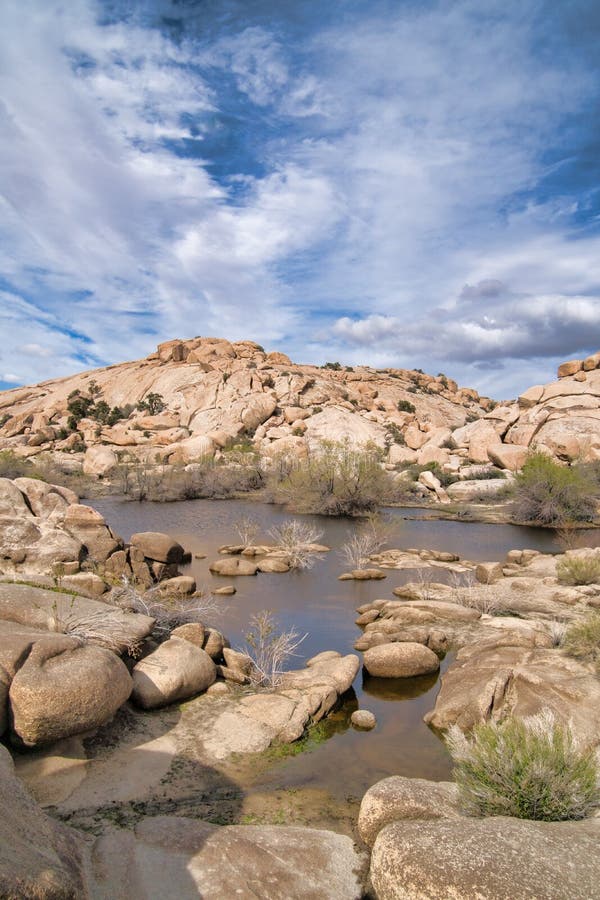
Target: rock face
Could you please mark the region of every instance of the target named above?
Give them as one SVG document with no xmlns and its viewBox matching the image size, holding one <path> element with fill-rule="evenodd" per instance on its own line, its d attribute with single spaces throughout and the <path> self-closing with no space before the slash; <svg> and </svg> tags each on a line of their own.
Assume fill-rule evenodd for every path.
<svg viewBox="0 0 600 900">
<path fill-rule="evenodd" d="M 496 720 L 515 715 L 521 717 L 533 715 L 548 707 L 559 721 L 570 725 L 575 736 L 585 744 L 600 745 L 600 722 L 589 712 L 600 704 L 600 682 L 583 664 L 556 651 L 519 646 L 493 646 L 489 648 L 476 644 L 459 651 L 455 662 L 442 677 L 442 682 L 434 710 L 425 717 L 427 723 L 440 730 L 445 730 L 455 723 L 464 731 L 491 718 Z"/>
<path fill-rule="evenodd" d="M 31 458 L 46 451 L 70 453 L 85 440 L 86 452 L 76 451 L 87 475 L 112 478 L 121 459 L 154 459 L 158 453 L 163 462 L 185 464 L 217 454 L 242 435 L 249 435 L 260 452 L 267 456 L 283 451 L 302 456 L 311 445 L 322 440 L 347 440 L 354 447 L 372 441 L 383 449 L 391 445 L 387 436 L 393 428 L 396 436 L 411 435 L 408 445 L 422 447 L 431 459 L 448 454 L 440 445 L 450 428 L 464 425 L 467 415 L 481 416 L 491 403 L 471 389 L 461 389 L 450 379 L 402 369 L 376 370 L 367 366 L 350 368 L 295 365 L 283 353 L 266 353 L 259 345 L 249 341 L 230 342 L 224 339 L 200 337 L 185 341 L 165 341 L 149 358 L 1 393 L 0 412 L 10 416 L 0 428 L 0 447 Z M 87 397 L 93 380 L 99 386 L 101 398 L 112 407 L 129 407 L 115 426 L 101 425 L 93 418 L 82 419 L 72 433 L 64 437 L 69 428 L 68 396 L 75 390 Z M 165 407 L 158 414 L 134 407 L 158 393 Z"/>
<path fill-rule="evenodd" d="M 462 817 L 458 805 L 458 790 L 455 784 L 450 782 L 432 782 L 421 779 L 412 779 L 399 776 L 392 776 L 378 782 L 367 791 L 361 802 L 358 823 L 358 829 L 360 836 L 367 846 L 372 847 L 378 834 L 386 825 L 399 820 L 423 820 L 447 818 L 454 819 Z"/>
<path fill-rule="evenodd" d="M 500 817 L 486 819 L 459 819 L 432 821 L 399 821 L 386 826 L 378 835 L 373 848 L 371 862 L 371 878 L 378 900 L 473 900 L 477 898 L 492 900 L 588 900 L 600 898 L 599 871 L 597 848 L 600 835 L 600 825 L 596 819 L 573 823 L 543 823 Z"/>
</svg>

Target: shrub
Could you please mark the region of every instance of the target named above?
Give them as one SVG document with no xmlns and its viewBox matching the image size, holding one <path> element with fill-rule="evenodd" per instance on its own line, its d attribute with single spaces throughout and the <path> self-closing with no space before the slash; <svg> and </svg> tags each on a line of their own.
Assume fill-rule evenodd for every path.
<svg viewBox="0 0 600 900">
<path fill-rule="evenodd" d="M 558 580 L 563 584 L 572 585 L 584 585 L 600 583 L 600 555 L 589 555 L 587 556 L 567 557 L 557 563 L 556 570 Z"/>
<path fill-rule="evenodd" d="M 417 410 L 414 404 L 406 400 L 402 399 L 397 401 L 397 406 L 398 410 L 402 412 L 413 413 Z"/>
<path fill-rule="evenodd" d="M 596 668 L 600 673 L 600 613 L 594 612 L 585 620 L 579 623 L 571 625 L 567 630 L 562 642 L 562 645 L 567 653 L 575 658 L 595 663 Z"/>
<path fill-rule="evenodd" d="M 294 461 L 289 473 L 271 488 L 276 501 L 289 503 L 292 508 L 302 512 L 309 512 L 327 515 L 355 515 L 375 510 L 389 499 L 392 491 L 392 483 L 387 473 L 380 467 L 380 448 L 370 446 L 360 449 L 351 449 L 347 443 L 323 442 L 317 450 L 310 453 L 306 459 Z"/>
<path fill-rule="evenodd" d="M 0 451 L 0 477 L 12 479 L 19 477 L 38 477 L 32 474 L 32 464 L 28 461 L 17 456 L 10 450 Z"/>
<path fill-rule="evenodd" d="M 281 680 L 286 665 L 292 656 L 296 655 L 295 651 L 308 635 L 301 636 L 294 628 L 282 633 L 277 628 L 273 613 L 268 610 L 262 610 L 250 618 L 251 629 L 245 634 L 246 646 L 243 650 L 252 660 L 253 664 L 250 676 L 252 683 L 258 687 L 275 687 Z"/>
<path fill-rule="evenodd" d="M 322 531 L 306 522 L 290 519 L 281 524 L 270 529 L 269 534 L 275 541 L 278 548 L 286 553 L 291 569 L 307 569 L 312 567 L 316 558 L 317 551 L 312 547 L 322 536 Z"/>
<path fill-rule="evenodd" d="M 340 371 L 342 367 L 340 363 L 340 362 L 335 361 L 337 362 L 326 362 L 323 366 L 324 369 L 329 369 L 335 371 Z"/>
<path fill-rule="evenodd" d="M 394 421 L 388 421 L 386 424 L 385 442 L 387 447 L 393 443 L 404 447 L 406 443 L 405 440 L 404 435 L 400 427 Z"/>
<path fill-rule="evenodd" d="M 517 520 L 539 525 L 560 526 L 568 522 L 593 521 L 597 505 L 598 488 L 584 469 L 575 465 L 570 467 L 559 465 L 543 453 L 535 452 L 527 460 L 515 480 L 514 489 L 513 514 Z"/>
<path fill-rule="evenodd" d="M 166 405 L 161 394 L 154 392 L 149 392 L 143 400 L 139 402 L 137 406 L 138 410 L 148 412 L 148 414 L 152 416 L 160 414 L 165 409 Z"/>
<path fill-rule="evenodd" d="M 600 804 L 600 791 L 596 755 L 593 748 L 579 748 L 568 726 L 558 725 L 549 709 L 527 719 L 512 718 L 502 723 L 493 723 L 476 726 L 468 740 L 455 725 L 449 732 L 447 742 L 455 764 L 454 774 L 465 810 L 471 814 L 487 816 L 504 815 L 524 819 L 555 821 L 584 818 Z"/>
<path fill-rule="evenodd" d="M 351 569 L 360 569 L 368 564 L 372 555 L 380 551 L 387 542 L 393 527 L 392 523 L 380 517 L 376 512 L 368 516 L 365 522 L 360 525 L 349 537 L 340 549 L 340 554 Z"/>
</svg>

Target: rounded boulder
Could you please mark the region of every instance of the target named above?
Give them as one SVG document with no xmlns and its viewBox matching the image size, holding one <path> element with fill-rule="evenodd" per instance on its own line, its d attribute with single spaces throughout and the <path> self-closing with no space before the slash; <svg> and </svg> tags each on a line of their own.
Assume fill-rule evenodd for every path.
<svg viewBox="0 0 600 900">
<path fill-rule="evenodd" d="M 398 642 L 372 647 L 364 652 L 364 665 L 369 674 L 376 677 L 399 678 L 413 677 L 432 673 L 438 671 L 440 664 L 439 659 L 434 652 L 420 643 L 408 642 Z"/>
</svg>

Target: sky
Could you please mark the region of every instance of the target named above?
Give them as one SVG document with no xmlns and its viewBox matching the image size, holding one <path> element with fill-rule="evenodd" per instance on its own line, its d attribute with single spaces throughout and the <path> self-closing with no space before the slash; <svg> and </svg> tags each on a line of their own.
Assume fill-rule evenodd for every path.
<svg viewBox="0 0 600 900">
<path fill-rule="evenodd" d="M 445 0 L 146 0 L 2 0 L 0 18 L 0 389 L 145 356 L 161 341 L 205 335 L 254 340 L 299 362 L 405 367 L 446 374 L 497 399 L 513 397 L 531 385 L 554 379 L 557 363 L 600 350 L 600 5 L 594 0 Z"/>
</svg>

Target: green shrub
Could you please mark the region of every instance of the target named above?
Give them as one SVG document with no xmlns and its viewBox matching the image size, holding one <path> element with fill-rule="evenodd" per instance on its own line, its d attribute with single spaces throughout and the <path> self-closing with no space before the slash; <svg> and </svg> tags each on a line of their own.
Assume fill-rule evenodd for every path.
<svg viewBox="0 0 600 900">
<path fill-rule="evenodd" d="M 600 673 L 600 613 L 594 612 L 584 621 L 570 626 L 566 632 L 562 644 L 566 652 L 575 658 L 594 663 Z"/>
<path fill-rule="evenodd" d="M 341 363 L 337 362 L 326 362 L 323 366 L 324 369 L 329 369 L 335 371 L 340 371 L 342 368 Z"/>
<path fill-rule="evenodd" d="M 476 726 L 468 739 L 454 726 L 448 734 L 448 745 L 455 764 L 454 774 L 463 807 L 471 814 L 486 816 L 502 815 L 544 821 L 559 821 L 585 818 L 600 804 L 600 792 L 596 754 L 593 748 L 579 748 L 568 726 L 558 725 L 549 709 L 529 719 L 510 719 L 501 724 L 493 723 Z"/>
<path fill-rule="evenodd" d="M 271 491 L 274 499 L 279 502 L 286 502 L 296 511 L 338 516 L 362 514 L 376 509 L 390 498 L 392 491 L 392 481 L 380 465 L 381 451 L 378 447 L 368 446 L 362 449 L 352 449 L 348 444 L 325 441 L 305 459 L 294 461 L 288 472 L 283 473 L 282 479 L 271 483 Z"/>
<path fill-rule="evenodd" d="M 143 400 L 139 402 L 137 406 L 138 410 L 148 412 L 148 414 L 152 416 L 160 414 L 165 409 L 166 405 L 162 396 L 162 395 L 156 392 L 149 392 Z"/>
<path fill-rule="evenodd" d="M 569 585 L 584 585 L 600 583 L 600 555 L 587 555 L 589 556 L 568 557 L 558 562 L 556 568 L 557 578 L 561 583 Z"/>
<path fill-rule="evenodd" d="M 12 479 L 19 477 L 36 477 L 32 473 L 34 470 L 30 462 L 17 456 L 11 450 L 5 450 L 0 452 L 0 477 Z"/>
<path fill-rule="evenodd" d="M 548 526 L 560 526 L 567 522 L 593 521 L 597 506 L 598 488 L 584 468 L 574 465 L 569 467 L 560 465 L 541 452 L 535 452 L 527 460 L 515 480 L 514 489 L 513 516 L 519 521 Z"/>
<path fill-rule="evenodd" d="M 402 400 L 398 400 L 397 405 L 398 410 L 402 412 L 413 413 L 416 411 L 416 407 L 409 401 L 401 399 Z"/>
</svg>

